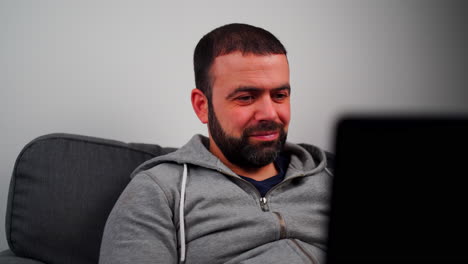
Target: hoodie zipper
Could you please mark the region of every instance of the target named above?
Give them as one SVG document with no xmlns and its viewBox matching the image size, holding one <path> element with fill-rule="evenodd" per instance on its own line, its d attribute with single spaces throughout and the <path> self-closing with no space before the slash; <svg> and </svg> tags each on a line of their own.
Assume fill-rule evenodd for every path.
<svg viewBox="0 0 468 264">
<path fill-rule="evenodd" d="M 278 219 L 280 226 L 280 239 L 282 239 L 286 238 L 286 225 L 284 219 L 280 213 L 278 212 L 273 212 L 278 218 Z"/>
<path fill-rule="evenodd" d="M 300 250 L 311 262 L 313 264 L 317 263 L 317 262 L 312 255 L 309 254 L 295 239 L 291 239 L 291 240 Z"/>
<path fill-rule="evenodd" d="M 230 174 L 227 174 L 219 170 L 218 172 L 228 175 L 236 179 L 244 182 L 251 186 L 252 188 L 258 195 L 262 211 L 267 212 L 269 211 L 268 199 L 266 198 L 269 194 L 273 190 L 287 182 L 295 178 L 305 176 L 305 174 L 300 174 L 296 176 L 288 178 L 288 179 L 280 183 L 273 187 L 266 193 L 263 198 L 260 193 L 253 184 L 239 177 L 234 176 Z M 283 216 L 278 212 L 272 212 L 277 216 L 280 226 L 280 239 L 286 238 L 286 226 Z M 309 254 L 296 240 L 290 239 L 299 249 L 311 262 L 313 264 L 317 263 L 314 258 L 314 257 Z"/>
<path fill-rule="evenodd" d="M 262 210 L 262 211 L 267 212 L 269 211 L 268 201 L 266 197 L 261 197 L 260 200 L 260 206 Z"/>
<path fill-rule="evenodd" d="M 286 224 L 283 217 L 282 216 L 279 212 L 272 212 L 273 214 L 277 216 L 279 224 L 280 224 L 280 238 L 278 239 L 285 239 L 286 237 Z M 307 252 L 296 240 L 292 239 L 290 239 L 299 249 L 310 261 L 313 264 L 317 263 L 312 255 Z M 265 196 L 260 198 L 260 205 L 263 211 L 265 212 L 269 211 L 267 196 L 269 192 L 268 191 L 266 195 Z"/>
<path fill-rule="evenodd" d="M 281 182 L 273 187 L 266 193 L 264 197 L 262 197 L 260 193 L 255 186 L 251 183 L 241 178 L 217 169 L 217 171 L 221 173 L 232 177 L 243 182 L 247 183 L 254 191 L 254 192 L 258 194 L 257 197 L 259 197 L 260 205 L 261 209 L 265 212 L 269 211 L 268 201 L 267 197 L 270 193 L 272 191 L 276 189 L 280 186 L 292 180 L 293 179 L 300 177 L 305 176 L 305 174 L 300 174 L 289 178 Z"/>
<path fill-rule="evenodd" d="M 237 175 L 235 176 L 231 174 L 225 172 L 218 169 L 216 169 L 218 172 L 228 176 L 232 177 L 237 180 L 239 180 L 245 183 L 251 187 L 257 195 L 258 198 L 259 196 L 260 206 L 263 212 L 269 211 L 269 209 L 267 201 L 266 196 L 268 193 L 268 191 L 264 198 L 261 195 L 257 188 L 251 183 L 237 176 Z"/>
<path fill-rule="evenodd" d="M 268 212 L 270 211 L 267 197 L 271 191 L 275 189 L 279 186 L 295 178 L 299 177 L 304 176 L 304 174 L 300 174 L 300 175 L 295 176 L 288 179 L 278 184 L 272 188 L 266 193 L 264 197 L 263 196 L 262 198 L 260 193 L 253 184 L 241 178 L 240 179 L 236 177 L 235 178 L 244 182 L 251 186 L 254 191 L 258 194 L 260 205 L 261 208 L 263 212 Z M 279 234 L 280 232 L 280 238 L 278 239 L 284 239 L 287 237 L 286 224 L 283 217 L 282 217 L 281 213 L 277 212 L 272 212 L 278 219 L 278 220 L 280 227 Z M 312 258 L 306 253 L 308 252 L 303 252 L 309 257 L 307 258 Z M 299 246 L 301 248 L 302 252 L 304 250 Z"/>
</svg>

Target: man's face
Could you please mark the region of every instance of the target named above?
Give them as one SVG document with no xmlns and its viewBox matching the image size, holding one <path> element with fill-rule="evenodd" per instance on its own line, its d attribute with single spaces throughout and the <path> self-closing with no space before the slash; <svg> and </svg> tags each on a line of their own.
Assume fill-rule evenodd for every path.
<svg viewBox="0 0 468 264">
<path fill-rule="evenodd" d="M 212 97 L 209 106 L 209 113 L 210 149 L 216 153 L 221 152 L 228 161 L 244 169 L 260 168 L 272 162 L 281 150 L 286 139 L 290 116 L 290 101 L 289 66 L 285 55 L 243 55 L 239 52 L 217 57 L 214 62 L 210 72 L 212 79 Z"/>
</svg>

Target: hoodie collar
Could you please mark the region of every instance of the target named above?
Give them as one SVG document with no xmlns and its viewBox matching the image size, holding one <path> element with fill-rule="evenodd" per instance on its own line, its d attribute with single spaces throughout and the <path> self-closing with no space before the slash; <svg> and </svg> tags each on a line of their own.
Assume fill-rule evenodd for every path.
<svg viewBox="0 0 468 264">
<path fill-rule="evenodd" d="M 159 164 L 164 163 L 190 164 L 215 170 L 228 175 L 237 177 L 239 176 L 230 169 L 208 150 L 208 138 L 198 134 L 193 136 L 189 142 L 179 149 L 174 152 L 161 156 L 156 157 L 143 163 L 132 173 L 131 177 L 140 172 L 151 168 Z M 324 151 L 316 147 L 313 147 L 312 155 L 303 148 L 301 146 L 287 142 L 283 151 L 290 154 L 291 158 L 288 170 L 286 174 L 285 178 L 309 175 L 325 169 L 326 165 L 326 156 Z"/>
</svg>

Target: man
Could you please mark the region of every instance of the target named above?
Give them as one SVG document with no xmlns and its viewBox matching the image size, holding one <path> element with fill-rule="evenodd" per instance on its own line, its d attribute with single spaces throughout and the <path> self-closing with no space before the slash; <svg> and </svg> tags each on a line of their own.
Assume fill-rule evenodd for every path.
<svg viewBox="0 0 468 264">
<path fill-rule="evenodd" d="M 197 134 L 184 146 L 175 152 L 150 160 L 139 167 L 133 174 L 133 179 L 122 194 L 108 218 L 101 247 L 100 263 L 318 263 L 324 259 L 330 176 L 326 171 L 326 160 L 324 151 L 313 149 L 314 156 L 298 145 L 286 143 L 290 114 L 290 93 L 289 67 L 285 49 L 278 39 L 264 29 L 243 24 L 230 24 L 215 29 L 202 38 L 195 49 L 194 58 L 195 79 L 197 88 L 192 90 L 191 99 L 194 111 L 202 123 L 208 124 L 209 138 Z"/>
</svg>

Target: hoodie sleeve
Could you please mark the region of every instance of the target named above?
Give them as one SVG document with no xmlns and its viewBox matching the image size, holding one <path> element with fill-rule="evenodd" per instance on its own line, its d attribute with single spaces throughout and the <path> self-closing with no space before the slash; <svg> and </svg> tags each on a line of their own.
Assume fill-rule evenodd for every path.
<svg viewBox="0 0 468 264">
<path fill-rule="evenodd" d="M 167 198 L 162 188 L 152 179 L 144 173 L 140 173 L 134 177 L 119 198 L 109 216 L 105 227 L 101 246 L 99 264 L 168 263 L 177 263 L 177 244 L 176 229 L 173 222 L 173 213 Z"/>
</svg>

